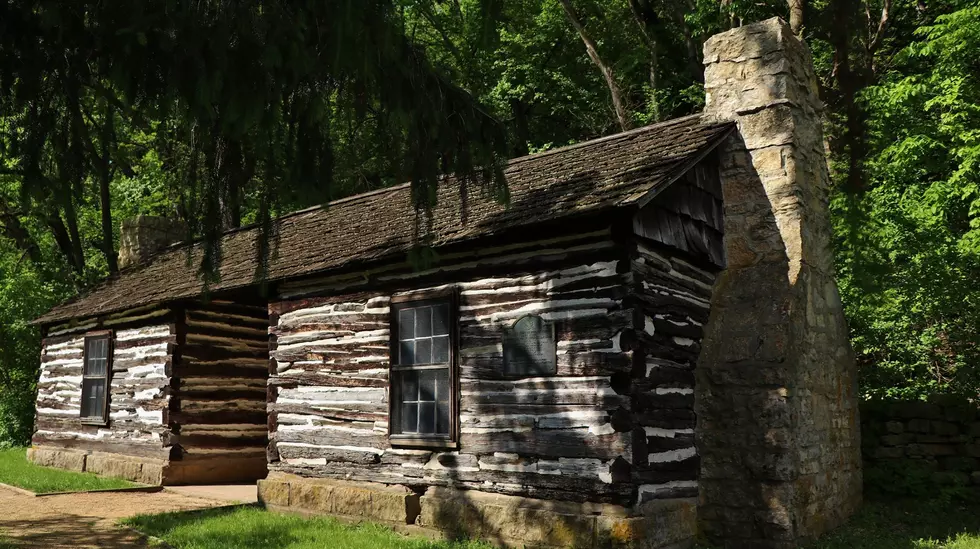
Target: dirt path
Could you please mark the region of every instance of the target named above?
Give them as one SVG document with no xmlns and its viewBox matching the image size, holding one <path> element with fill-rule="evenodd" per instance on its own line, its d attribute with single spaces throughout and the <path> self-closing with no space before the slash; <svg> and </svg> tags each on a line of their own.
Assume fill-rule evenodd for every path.
<svg viewBox="0 0 980 549">
<path fill-rule="evenodd" d="M 74 494 L 40 497 L 31 497 L 0 487 L 0 540 L 13 542 L 14 547 L 64 549 L 71 548 L 142 549 L 148 546 L 132 531 L 115 525 L 117 519 L 138 514 L 206 508 L 227 503 L 164 491 L 155 493 L 124 493 Z"/>
</svg>

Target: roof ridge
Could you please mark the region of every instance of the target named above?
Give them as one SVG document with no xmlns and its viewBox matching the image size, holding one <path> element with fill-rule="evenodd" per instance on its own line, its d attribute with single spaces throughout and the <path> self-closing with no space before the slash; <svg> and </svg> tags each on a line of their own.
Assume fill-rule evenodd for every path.
<svg viewBox="0 0 980 549">
<path fill-rule="evenodd" d="M 699 119 L 703 116 L 702 112 L 671 119 L 613 134 L 566 145 L 560 147 L 518 157 L 506 161 L 506 167 L 532 160 L 617 139 L 647 132 L 682 123 L 695 118 Z M 273 222 L 320 210 L 326 210 L 333 206 L 353 202 L 358 200 L 411 187 L 411 181 L 348 196 L 305 208 L 288 212 L 273 218 Z M 175 243 L 161 250 L 159 255 L 165 252 L 190 246 L 202 242 L 204 238 L 200 238 Z M 259 223 L 253 223 L 228 230 L 221 233 L 221 237 L 258 228 Z M 452 177 L 454 173 L 439 175 L 440 179 Z M 727 124 L 723 122 L 717 125 Z"/>
</svg>

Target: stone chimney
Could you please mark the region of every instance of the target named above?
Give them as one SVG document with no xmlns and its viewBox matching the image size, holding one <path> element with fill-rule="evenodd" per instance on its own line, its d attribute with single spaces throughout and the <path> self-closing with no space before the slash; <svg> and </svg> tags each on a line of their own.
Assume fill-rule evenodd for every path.
<svg viewBox="0 0 980 549">
<path fill-rule="evenodd" d="M 861 504 L 861 463 L 855 365 L 834 273 L 828 205 L 829 179 L 822 132 L 822 109 L 809 50 L 781 19 L 775 18 L 713 36 L 704 46 L 707 119 L 736 121 L 738 130 L 721 149 L 720 166 L 725 205 L 725 237 L 728 267 L 717 279 L 697 373 L 697 443 L 701 460 L 699 519 L 703 535 L 726 549 L 791 548 L 843 523 Z"/>
<path fill-rule="evenodd" d="M 182 222 L 164 217 L 140 215 L 134 218 L 124 220 L 121 225 L 120 238 L 120 247 L 118 257 L 119 268 L 124 269 L 145 262 L 153 255 L 170 245 L 186 238 L 187 234 L 187 226 Z"/>
</svg>

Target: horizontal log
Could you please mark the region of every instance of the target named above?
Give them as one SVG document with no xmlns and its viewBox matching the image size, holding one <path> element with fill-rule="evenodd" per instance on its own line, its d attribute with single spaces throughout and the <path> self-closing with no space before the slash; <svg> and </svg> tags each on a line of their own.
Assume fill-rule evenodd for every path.
<svg viewBox="0 0 980 549">
<path fill-rule="evenodd" d="M 306 372 L 299 374 L 281 375 L 270 378 L 269 385 L 278 387 L 293 388 L 300 386 L 345 387 L 367 387 L 384 388 L 388 387 L 387 373 L 382 377 L 368 377 L 348 375 L 336 375 Z"/>
<path fill-rule="evenodd" d="M 496 392 L 487 392 L 479 389 L 470 391 L 463 389 L 460 395 L 460 409 L 468 411 L 479 409 L 496 409 L 501 410 L 514 405 L 587 405 L 602 409 L 614 409 L 620 407 L 630 408 L 631 404 L 629 395 L 614 394 L 610 388 L 602 392 L 574 390 L 523 390 L 515 389 Z"/>
<path fill-rule="evenodd" d="M 177 344 L 177 339 L 176 335 L 169 335 L 165 336 L 158 336 L 144 337 L 135 339 L 119 340 L 117 339 L 113 341 L 113 350 L 115 354 L 121 351 L 129 351 L 145 347 L 150 347 L 168 344 Z"/>
<path fill-rule="evenodd" d="M 259 424 L 264 425 L 267 421 L 267 414 L 264 410 L 246 411 L 224 411 L 217 410 L 213 411 L 185 412 L 172 412 L 170 415 L 170 421 L 177 424 L 204 424 L 209 425 L 232 424 Z"/>
<path fill-rule="evenodd" d="M 316 407 L 306 404 L 273 402 L 268 405 L 269 412 L 276 413 L 295 413 L 313 415 L 328 420 L 355 421 L 387 421 L 387 405 L 371 404 L 362 406 L 346 404 L 342 405 L 348 409 L 336 408 Z"/>
<path fill-rule="evenodd" d="M 592 458 L 607 460 L 622 456 L 629 456 L 632 437 L 631 433 L 615 433 L 596 435 L 589 433 L 587 429 L 549 430 L 537 429 L 523 432 L 514 432 L 508 431 L 484 433 L 461 433 L 460 438 L 460 452 L 480 454 L 499 452 L 541 457 Z"/>
<path fill-rule="evenodd" d="M 181 434 L 178 439 L 180 445 L 186 449 L 195 448 L 201 449 L 222 448 L 259 447 L 264 449 L 268 441 L 268 436 L 227 436 L 205 435 L 187 435 Z"/>
<path fill-rule="evenodd" d="M 708 321 L 708 308 L 692 301 L 672 295 L 644 291 L 632 293 L 623 300 L 623 308 L 627 309 L 638 307 L 650 316 L 658 314 L 665 314 L 689 317 L 693 320 L 703 325 Z"/>
<path fill-rule="evenodd" d="M 327 446 L 352 446 L 382 449 L 388 447 L 387 433 L 374 431 L 370 429 L 357 429 L 310 427 L 302 430 L 294 429 L 284 430 L 281 425 L 273 437 L 278 442 L 286 442 L 303 443 Z"/>
<path fill-rule="evenodd" d="M 149 366 L 159 366 L 159 371 L 162 373 L 172 370 L 172 359 L 169 354 L 164 356 L 153 356 L 128 359 L 114 359 L 111 364 L 112 372 L 126 372 L 135 368 L 141 368 Z"/>
<path fill-rule="evenodd" d="M 186 343 L 181 348 L 181 357 L 204 362 L 212 362 L 217 361 L 232 360 L 240 358 L 255 358 L 268 359 L 268 348 L 255 348 L 251 347 L 242 349 L 232 349 L 220 346 L 198 344 L 194 343 Z"/>
<path fill-rule="evenodd" d="M 694 406 L 694 393 L 688 394 L 669 393 L 659 394 L 652 392 L 636 393 L 633 401 L 633 410 L 636 412 L 642 412 L 648 410 L 662 409 L 673 410 L 693 410 Z"/>
<path fill-rule="evenodd" d="M 268 318 L 264 315 L 260 316 L 256 315 L 244 315 L 219 311 L 204 310 L 198 309 L 191 309 L 186 312 L 186 319 L 188 323 L 193 322 L 215 322 L 230 325 L 241 325 L 264 331 L 268 329 Z"/>
<path fill-rule="evenodd" d="M 231 389 L 196 388 L 194 385 L 187 386 L 182 385 L 174 395 L 183 400 L 208 401 L 251 400 L 265 403 L 266 398 L 266 393 L 265 388 Z"/>
<path fill-rule="evenodd" d="M 129 444 L 79 439 L 70 439 L 39 434 L 35 433 L 32 439 L 33 446 L 48 446 L 64 448 L 114 453 L 132 456 L 160 459 L 169 459 L 172 449 L 161 445 L 159 443 Z"/>
<path fill-rule="evenodd" d="M 359 451 L 347 449 L 309 446 L 297 446 L 286 443 L 278 443 L 276 445 L 280 460 L 299 459 L 323 459 L 327 462 L 342 462 L 360 464 L 374 464 L 380 462 L 380 454 L 377 452 Z"/>
<path fill-rule="evenodd" d="M 185 379 L 191 379 L 201 377 L 214 377 L 225 376 L 237 378 L 264 379 L 268 377 L 267 363 L 266 359 L 244 359 L 237 361 L 233 360 L 210 362 L 205 362 L 183 357 L 173 371 L 173 375 Z M 242 364 L 248 360 L 254 360 L 256 364 Z"/>
</svg>

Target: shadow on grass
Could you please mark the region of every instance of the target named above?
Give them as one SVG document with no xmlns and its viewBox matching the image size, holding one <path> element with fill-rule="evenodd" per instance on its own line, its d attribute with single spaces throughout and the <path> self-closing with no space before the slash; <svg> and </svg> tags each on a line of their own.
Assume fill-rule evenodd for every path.
<svg viewBox="0 0 980 549">
<path fill-rule="evenodd" d="M 862 509 L 842 527 L 805 546 L 808 549 L 980 549 L 980 502 L 966 503 L 946 503 L 935 500 L 894 499 L 890 500 L 868 499 Z M 720 549 L 712 546 L 699 546 L 699 549 Z"/>
<path fill-rule="evenodd" d="M 980 503 L 945 503 L 933 500 L 891 500 L 869 499 L 859 513 L 844 526 L 809 546 L 814 549 L 980 549 Z"/>
<path fill-rule="evenodd" d="M 59 547 L 96 547 L 104 549 L 131 549 L 135 547 L 132 532 L 124 529 L 116 529 L 100 525 L 96 518 L 65 514 L 32 518 L 28 520 L 4 520 L 2 526 L 6 537 L 0 538 L 0 549 L 40 548 Z"/>
<path fill-rule="evenodd" d="M 348 524 L 329 517 L 308 517 L 270 512 L 258 505 L 239 506 L 138 516 L 126 519 L 121 522 L 148 536 L 158 538 L 177 549 L 267 549 L 271 547 L 286 549 L 301 549 L 326 547 L 350 549 L 371 549 L 383 547 L 393 549 L 490 549 L 488 545 L 473 543 L 442 542 L 402 535 L 384 526 L 371 523 Z"/>
</svg>

